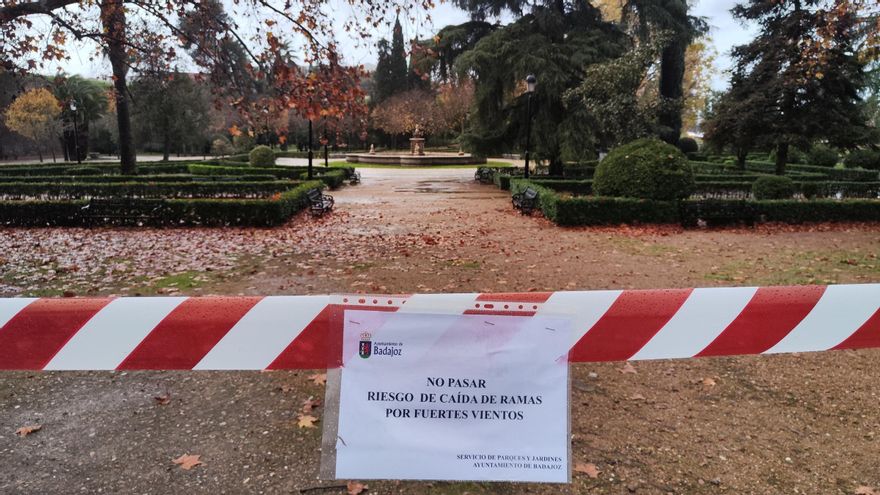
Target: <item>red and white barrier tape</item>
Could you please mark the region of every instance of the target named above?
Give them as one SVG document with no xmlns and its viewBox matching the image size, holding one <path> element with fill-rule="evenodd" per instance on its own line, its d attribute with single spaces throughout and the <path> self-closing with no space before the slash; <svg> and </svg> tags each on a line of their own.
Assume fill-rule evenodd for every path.
<svg viewBox="0 0 880 495">
<path fill-rule="evenodd" d="M 747 354 L 801 352 L 880 347 L 880 284 L 822 286 L 601 291 L 497 294 L 423 294 L 404 296 L 141 297 L 137 298 L 0 299 L 0 369 L 45 370 L 170 369 L 229 370 L 298 369 L 337 367 L 341 356 L 341 310 L 351 309 L 452 314 L 534 315 L 539 314 L 570 316 L 574 332 L 569 360 L 573 362 L 675 358 Z"/>
</svg>

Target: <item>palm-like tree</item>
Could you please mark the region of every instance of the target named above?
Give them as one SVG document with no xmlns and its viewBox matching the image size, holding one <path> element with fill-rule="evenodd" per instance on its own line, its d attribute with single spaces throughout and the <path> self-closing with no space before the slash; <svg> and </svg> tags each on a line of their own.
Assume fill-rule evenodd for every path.
<svg viewBox="0 0 880 495">
<path fill-rule="evenodd" d="M 89 124 L 104 115 L 108 106 L 107 87 L 98 81 L 86 79 L 78 75 L 68 77 L 60 76 L 55 82 L 53 89 L 54 95 L 60 102 L 62 106 L 62 119 L 64 130 L 62 137 L 62 145 L 65 151 L 65 157 L 72 161 L 87 156 L 88 148 Z M 75 103 L 76 111 L 71 110 L 71 103 Z M 75 150 L 79 150 L 79 157 L 76 156 Z M 75 128 L 78 134 L 75 136 Z"/>
</svg>

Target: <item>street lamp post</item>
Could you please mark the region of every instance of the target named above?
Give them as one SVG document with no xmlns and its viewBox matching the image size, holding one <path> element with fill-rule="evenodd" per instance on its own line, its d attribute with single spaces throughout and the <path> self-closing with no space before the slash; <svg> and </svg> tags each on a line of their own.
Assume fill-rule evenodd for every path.
<svg viewBox="0 0 880 495">
<path fill-rule="evenodd" d="M 307 175 L 310 180 L 313 178 L 313 150 L 312 152 L 313 144 L 313 127 L 312 120 L 313 119 L 309 118 L 308 123 L 308 133 L 309 137 L 308 144 L 308 170 Z"/>
<path fill-rule="evenodd" d="M 328 144 L 329 140 L 327 134 L 327 126 L 325 120 L 324 127 L 323 136 L 321 140 L 321 144 L 323 145 L 324 163 L 325 168 L 329 167 L 328 160 Z"/>
<path fill-rule="evenodd" d="M 73 113 L 74 135 L 75 152 L 77 163 L 81 165 L 81 158 L 78 145 L 78 135 L 77 114 L 77 110 L 76 101 L 72 99 L 70 102 L 70 109 Z"/>
<path fill-rule="evenodd" d="M 526 135 L 525 162 L 524 178 L 528 179 L 529 177 L 530 141 L 532 113 L 532 96 L 535 91 L 536 83 L 537 81 L 535 75 L 529 74 L 526 79 L 528 99 L 527 97 L 527 122 Z"/>
</svg>

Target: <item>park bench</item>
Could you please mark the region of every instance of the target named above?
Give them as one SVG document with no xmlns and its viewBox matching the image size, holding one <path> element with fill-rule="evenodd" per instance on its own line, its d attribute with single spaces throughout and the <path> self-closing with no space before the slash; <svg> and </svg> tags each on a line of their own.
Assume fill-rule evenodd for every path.
<svg viewBox="0 0 880 495">
<path fill-rule="evenodd" d="M 537 205 L 538 191 L 528 186 L 524 192 L 513 194 L 512 199 L 513 206 L 517 209 L 524 215 L 530 215 Z"/>
<path fill-rule="evenodd" d="M 350 174 L 349 181 L 350 185 L 360 184 L 361 180 L 361 176 L 359 172 L 355 170 L 351 175 Z"/>
<path fill-rule="evenodd" d="M 310 211 L 312 215 L 322 215 L 332 209 L 334 205 L 334 200 L 332 196 L 323 194 L 316 188 L 314 189 L 310 189 L 306 194 L 310 204 Z"/>
<path fill-rule="evenodd" d="M 494 174 L 492 170 L 488 168 L 478 168 L 475 174 L 475 180 L 476 180 L 483 184 L 487 184 L 492 183 L 494 178 Z"/>
<path fill-rule="evenodd" d="M 118 225 L 127 225 L 132 224 L 141 225 L 155 219 L 159 218 L 161 213 L 165 206 L 165 201 L 161 199 L 110 198 L 91 198 L 88 203 L 81 208 L 81 215 L 88 225 L 96 223 L 102 224 L 107 223 Z"/>
</svg>

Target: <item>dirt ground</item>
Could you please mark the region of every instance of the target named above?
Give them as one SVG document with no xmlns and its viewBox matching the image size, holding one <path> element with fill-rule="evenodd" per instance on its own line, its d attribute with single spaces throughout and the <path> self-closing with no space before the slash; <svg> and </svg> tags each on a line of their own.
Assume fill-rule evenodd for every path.
<svg viewBox="0 0 880 495">
<path fill-rule="evenodd" d="M 264 294 L 462 292 L 880 282 L 880 225 L 767 226 L 716 230 L 685 230 L 675 227 L 558 228 L 540 217 L 526 218 L 512 211 L 507 192 L 473 183 L 473 169 L 416 170 L 363 169 L 363 184 L 334 191 L 337 211 L 319 220 L 303 215 L 277 229 L 0 229 L 0 295 Z M 595 464 L 601 472 L 596 479 L 576 472 L 571 485 L 367 482 L 369 493 L 434 494 L 678 493 L 833 494 L 880 493 L 880 387 L 876 380 L 880 350 L 762 357 L 745 357 L 633 363 L 636 373 L 622 373 L 623 363 L 581 364 L 572 367 L 572 461 Z M 176 372 L 0 373 L 0 493 L 345 493 L 344 482 L 317 482 L 321 428 L 298 428 L 296 417 L 306 399 L 323 396 L 323 388 L 308 377 L 321 371 L 282 372 Z M 171 462 L 183 454 L 199 454 L 204 464 L 186 472 Z M 19 427 L 40 424 L 42 429 L 23 438 L 14 434 Z"/>
</svg>

